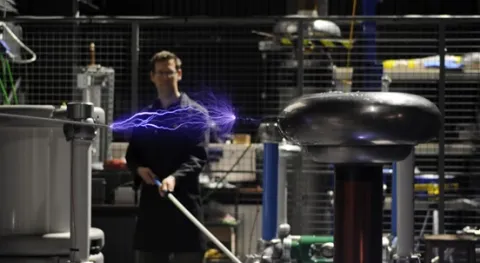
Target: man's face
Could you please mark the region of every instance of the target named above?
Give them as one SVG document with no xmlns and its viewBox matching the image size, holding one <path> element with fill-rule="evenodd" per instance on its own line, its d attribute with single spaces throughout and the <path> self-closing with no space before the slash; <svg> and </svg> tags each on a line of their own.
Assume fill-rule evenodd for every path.
<svg viewBox="0 0 480 263">
<path fill-rule="evenodd" d="M 178 82 L 181 78 L 182 74 L 181 70 L 176 70 L 176 64 L 174 59 L 171 59 L 167 61 L 156 62 L 154 72 L 150 73 L 151 80 L 154 84 L 159 92 L 165 94 L 173 92 L 177 87 Z"/>
</svg>

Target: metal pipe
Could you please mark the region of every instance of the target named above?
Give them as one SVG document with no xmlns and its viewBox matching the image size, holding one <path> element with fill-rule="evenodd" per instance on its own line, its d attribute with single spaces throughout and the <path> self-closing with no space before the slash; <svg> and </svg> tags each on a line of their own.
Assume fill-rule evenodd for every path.
<svg viewBox="0 0 480 263">
<path fill-rule="evenodd" d="M 391 234 L 395 237 L 396 237 L 398 232 L 397 229 L 398 210 L 397 205 L 398 193 L 397 176 L 398 178 L 397 164 L 395 161 L 392 165 L 391 187 Z"/>
<path fill-rule="evenodd" d="M 335 220 L 334 245 L 335 249 L 334 258 L 334 262 L 349 263 L 382 263 L 382 257 L 382 199 L 383 195 L 382 184 L 383 170 L 381 165 L 358 164 L 358 165 L 341 164 L 335 166 L 335 199 L 334 206 Z"/>
<path fill-rule="evenodd" d="M 284 152 L 283 154 L 281 150 L 280 151 L 278 170 L 278 178 L 277 187 L 278 185 L 277 194 L 277 224 L 279 225 L 287 223 L 287 200 L 288 202 L 287 193 L 287 173 L 288 165 L 287 161 L 288 157 L 288 152 Z"/>
<path fill-rule="evenodd" d="M 138 111 L 138 90 L 139 84 L 138 80 L 139 58 L 140 45 L 139 41 L 140 35 L 139 37 L 140 32 L 138 23 L 132 23 L 131 56 L 131 95 L 130 93 L 131 99 L 131 111 L 135 113 Z"/>
<path fill-rule="evenodd" d="M 277 227 L 277 207 L 278 173 L 278 168 L 279 150 L 278 143 L 266 142 L 268 143 L 264 143 L 263 177 L 262 216 L 262 240 L 269 241 L 276 237 Z"/>
<path fill-rule="evenodd" d="M 414 164 L 415 166 L 414 150 L 412 146 L 412 150 L 409 156 L 404 160 L 396 163 L 397 177 L 396 175 L 397 195 L 396 201 L 397 203 L 397 220 L 396 224 L 399 231 L 397 233 L 397 250 L 396 255 L 400 258 L 407 258 L 413 255 L 414 241 Z"/>
<path fill-rule="evenodd" d="M 103 128 L 109 129 L 111 127 L 110 126 L 102 124 L 91 123 L 87 122 L 83 122 L 68 120 L 57 119 L 40 117 L 29 116 L 17 114 L 1 113 L 0 114 L 0 118 L 5 119 L 21 119 L 33 121 L 38 121 L 40 127 L 42 122 L 50 123 L 55 124 L 69 124 L 88 127 Z M 2 126 L 2 122 L 0 122 L 0 126 Z M 4 123 L 8 125 L 8 121 Z"/>
<path fill-rule="evenodd" d="M 376 16 L 360 15 L 358 16 L 318 16 L 310 18 L 284 17 L 285 16 L 262 18 L 251 18 L 247 19 L 239 18 L 198 18 L 184 17 L 148 16 L 144 17 L 134 16 L 94 16 L 90 17 L 84 16 L 75 17 L 59 16 L 50 16 L 46 17 L 38 16 L 22 16 L 8 17 L 4 19 L 5 22 L 32 23 L 49 23 L 68 22 L 91 23 L 128 23 L 151 24 L 158 24 L 167 23 L 188 25 L 209 24 L 227 24 L 248 25 L 269 24 L 281 21 L 308 21 L 320 19 L 329 20 L 335 20 L 336 23 L 343 21 L 349 25 L 352 19 L 360 22 L 365 21 L 378 21 L 394 23 L 400 22 L 414 24 L 421 23 L 437 25 L 440 21 L 445 24 L 454 24 L 460 21 L 465 22 L 476 22 L 480 19 L 480 15 L 462 16 L 454 16 L 444 17 L 435 15 L 429 16 L 420 16 L 416 17 L 402 16 Z"/>
<path fill-rule="evenodd" d="M 90 240 L 89 235 L 91 224 L 91 179 L 92 175 L 91 170 L 92 157 L 91 150 L 91 142 L 92 141 L 74 138 L 71 143 L 71 156 L 72 160 L 71 173 L 71 225 L 70 232 L 71 236 L 72 262 L 87 262 L 90 254 Z"/>
<path fill-rule="evenodd" d="M 220 248 L 221 251 L 225 253 L 233 262 L 237 263 L 241 263 L 241 261 L 229 250 L 202 224 L 173 194 L 168 192 L 166 196 L 194 225 L 216 245 Z M 155 183 L 158 187 L 162 187 L 162 183 L 156 178 Z"/>
<path fill-rule="evenodd" d="M 440 234 L 444 234 L 444 218 L 445 198 L 444 194 L 445 176 L 444 166 L 445 164 L 445 128 L 444 121 L 442 120 L 439 133 L 438 140 L 438 171 L 439 181 L 438 183 L 439 187 L 438 210 L 438 228 Z M 438 107 L 440 111 L 441 115 L 444 120 L 445 116 L 445 90 L 446 74 L 445 61 L 446 51 L 445 28 L 445 24 L 441 23 L 439 25 L 438 44 L 438 48 L 440 60 L 439 78 L 438 85 Z"/>
<path fill-rule="evenodd" d="M 212 241 L 232 262 L 239 263 L 243 263 L 214 236 L 198 219 L 189 212 L 173 194 L 169 193 L 168 192 L 167 197 L 192 223 L 196 225 L 198 229 Z"/>
<path fill-rule="evenodd" d="M 297 88 L 297 94 L 295 95 L 299 96 L 303 95 L 304 77 L 304 42 L 303 44 L 304 36 L 304 29 L 303 31 L 304 24 L 302 21 L 298 21 L 298 35 L 296 45 L 296 51 L 295 49 L 296 54 L 295 55 L 297 63 L 297 82 L 296 80 Z"/>
</svg>

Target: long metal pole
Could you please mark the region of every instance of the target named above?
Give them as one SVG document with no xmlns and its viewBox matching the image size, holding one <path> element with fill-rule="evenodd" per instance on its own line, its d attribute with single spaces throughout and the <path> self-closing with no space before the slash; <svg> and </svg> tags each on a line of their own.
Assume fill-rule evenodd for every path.
<svg viewBox="0 0 480 263">
<path fill-rule="evenodd" d="M 438 222 L 439 224 L 438 229 L 440 234 L 444 234 L 444 207 L 445 199 L 444 195 L 445 173 L 444 169 L 445 153 L 445 128 L 444 124 L 445 112 L 445 83 L 446 79 L 445 62 L 446 49 L 445 36 L 445 24 L 441 23 L 439 24 L 438 45 L 440 60 L 439 80 L 438 87 L 438 107 L 443 119 L 441 123 L 440 130 L 438 138 L 438 165 L 439 187 L 438 210 Z"/>
<path fill-rule="evenodd" d="M 132 23 L 131 42 L 131 99 L 131 112 L 138 112 L 138 84 L 139 84 L 138 80 L 139 58 L 140 45 L 139 40 L 140 36 L 139 35 L 139 23 Z"/>
<path fill-rule="evenodd" d="M 72 262 L 87 262 L 90 254 L 90 242 L 89 233 L 91 225 L 91 163 L 92 161 L 91 146 L 92 141 L 80 139 L 73 139 L 71 143 L 71 156 L 72 160 L 71 173 L 71 227 L 70 231 L 71 235 L 71 258 Z"/>
<path fill-rule="evenodd" d="M 476 22 L 480 19 L 480 15 L 462 16 L 451 16 L 447 17 L 437 16 L 420 16 L 416 17 L 402 16 L 384 16 L 362 15 L 356 16 L 320 16 L 313 18 L 303 18 L 278 16 L 268 17 L 253 17 L 248 19 L 240 18 L 224 18 L 178 17 L 156 16 L 112 16 L 108 17 L 102 16 L 81 16 L 77 17 L 67 16 L 51 16 L 47 17 L 37 16 L 24 16 L 6 17 L 3 22 L 10 21 L 20 23 L 49 23 L 68 22 L 91 23 L 131 23 L 135 22 L 141 24 L 181 24 L 184 26 L 198 26 L 198 24 L 208 24 L 213 25 L 217 24 L 226 25 L 253 25 L 274 23 L 279 20 L 286 21 L 298 21 L 296 20 L 308 21 L 314 19 L 326 19 L 340 23 L 349 24 L 351 20 L 362 21 L 380 21 L 384 24 L 416 24 L 420 23 L 425 24 L 436 25 L 440 22 L 447 24 L 454 24 L 460 22 Z"/>
<path fill-rule="evenodd" d="M 167 197 L 191 222 L 219 248 L 232 262 L 239 263 L 243 263 L 227 248 L 195 217 L 172 193 L 167 193 Z M 155 184 L 159 187 L 163 184 L 158 180 L 155 180 Z"/>
<path fill-rule="evenodd" d="M 393 162 L 392 165 L 391 187 L 391 234 L 395 237 L 396 237 L 398 232 L 397 230 L 398 210 L 397 206 L 398 202 L 398 187 L 397 182 L 398 175 L 397 166 L 398 166 L 397 162 Z"/>
<path fill-rule="evenodd" d="M 295 56 L 297 61 L 297 82 L 296 80 L 297 90 L 296 95 L 300 97 L 303 93 L 304 79 L 304 46 L 303 42 L 304 36 L 304 28 L 303 30 L 304 25 L 303 21 L 298 21 L 298 38 L 296 44 L 296 48 L 295 52 L 296 52 Z"/>
<path fill-rule="evenodd" d="M 287 158 L 288 151 L 282 154 L 282 150 L 280 150 L 278 167 L 278 179 L 277 183 L 278 187 L 277 194 L 277 225 L 286 224 L 287 222 L 287 167 L 288 163 L 287 162 Z"/>
<path fill-rule="evenodd" d="M 397 252 L 396 254 L 398 258 L 408 258 L 413 254 L 414 242 L 414 163 L 415 165 L 414 150 L 412 146 L 412 150 L 409 156 L 404 161 L 397 162 L 396 169 L 397 202 L 397 231 Z"/>
</svg>

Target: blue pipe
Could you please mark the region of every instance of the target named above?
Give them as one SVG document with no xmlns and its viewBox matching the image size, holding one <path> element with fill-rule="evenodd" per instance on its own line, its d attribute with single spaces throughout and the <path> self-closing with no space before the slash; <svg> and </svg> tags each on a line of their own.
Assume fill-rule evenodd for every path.
<svg viewBox="0 0 480 263">
<path fill-rule="evenodd" d="M 392 236 L 396 237 L 397 235 L 397 179 L 397 163 L 393 163 L 392 166 L 391 187 L 391 232 Z"/>
<path fill-rule="evenodd" d="M 362 23 L 363 32 L 362 33 L 362 41 L 363 63 L 364 85 L 363 89 L 367 91 L 378 91 L 382 84 L 383 67 L 382 63 L 377 63 L 376 44 L 376 22 L 372 20 L 368 20 Z M 362 0 L 362 15 L 367 16 L 376 16 L 376 7 L 379 0 Z"/>
<path fill-rule="evenodd" d="M 363 33 L 365 42 L 364 53 L 365 51 L 367 61 L 372 63 L 376 63 L 377 58 L 376 57 L 376 23 L 372 19 L 367 21 L 363 22 Z M 363 0 L 362 2 L 363 16 L 376 16 L 376 6 L 379 0 Z"/>
<path fill-rule="evenodd" d="M 263 200 L 262 209 L 262 240 L 269 241 L 276 238 L 277 226 L 277 210 L 278 178 L 279 149 L 278 143 L 264 143 L 263 170 L 263 191 L 262 202 Z"/>
</svg>

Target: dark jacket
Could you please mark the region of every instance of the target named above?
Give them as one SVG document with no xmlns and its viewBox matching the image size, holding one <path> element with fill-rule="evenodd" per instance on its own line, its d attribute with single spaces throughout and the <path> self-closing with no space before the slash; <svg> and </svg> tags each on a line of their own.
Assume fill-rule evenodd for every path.
<svg viewBox="0 0 480 263">
<path fill-rule="evenodd" d="M 148 167 L 157 175 L 160 181 L 170 175 L 176 176 L 176 185 L 173 194 L 198 220 L 203 221 L 203 213 L 200 200 L 200 194 L 199 175 L 207 160 L 207 146 L 209 138 L 208 111 L 182 93 L 178 103 L 172 105 L 166 110 L 162 109 L 159 99 L 143 111 L 150 112 L 168 112 L 150 119 L 147 124 L 133 129 L 126 155 L 127 164 L 129 168 L 135 175 L 135 183 L 141 187 L 139 211 L 134 239 L 134 245 L 135 249 L 146 251 L 173 252 L 200 252 L 205 250 L 205 240 L 200 231 L 168 199 L 160 197 L 157 186 L 146 185 L 136 172 L 139 166 Z"/>
</svg>

